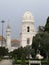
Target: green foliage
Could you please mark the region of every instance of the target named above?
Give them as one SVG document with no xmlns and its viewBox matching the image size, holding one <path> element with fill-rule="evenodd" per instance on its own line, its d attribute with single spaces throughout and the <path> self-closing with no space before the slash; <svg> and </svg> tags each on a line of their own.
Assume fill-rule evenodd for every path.
<svg viewBox="0 0 49 65">
<path fill-rule="evenodd" d="M 35 49 L 35 55 L 37 53 L 37 49 L 41 50 L 40 51 L 41 55 L 44 55 L 42 56 L 47 57 L 48 60 L 49 47 L 49 33 L 45 32 L 42 33 L 38 33 L 33 39 L 32 48 Z M 40 48 L 39 48 L 39 44 L 40 44 Z"/>
<path fill-rule="evenodd" d="M 41 61 L 41 65 L 49 65 L 49 61 Z"/>
<path fill-rule="evenodd" d="M 24 61 L 22 58 L 21 65 L 26 65 L 25 59 Z"/>
<path fill-rule="evenodd" d="M 35 56 L 37 52 L 37 49 L 40 50 L 40 54 L 44 56 L 44 58 L 45 56 L 48 61 L 49 51 L 49 18 L 48 16 L 47 21 L 45 27 L 41 26 L 39 26 L 39 30 L 35 37 L 33 38 L 32 47 L 35 51 Z M 40 43 L 40 48 L 39 46 Z"/>
<path fill-rule="evenodd" d="M 16 57 L 18 59 L 22 59 L 23 58 L 24 60 L 25 56 L 25 49 L 21 47 L 22 48 L 15 49 L 13 52 L 12 56 L 15 58 Z"/>
<path fill-rule="evenodd" d="M 37 51 L 38 48 L 39 50 L 39 43 L 41 46 L 41 39 L 42 41 L 41 37 L 42 35 L 41 34 L 37 34 L 33 39 L 32 48 L 35 49 L 35 55 Z"/>
<path fill-rule="evenodd" d="M 7 49 L 4 47 L 0 47 L 0 57 L 2 57 L 8 54 L 8 49 Z"/>
<path fill-rule="evenodd" d="M 39 26 L 38 33 L 41 32 L 45 31 L 44 30 L 44 26 Z"/>
<path fill-rule="evenodd" d="M 2 59 L 3 58 L 0 58 L 0 62 Z"/>
<path fill-rule="evenodd" d="M 49 34 L 49 18 L 48 16 L 45 27 L 45 32 L 46 30 Z"/>
<path fill-rule="evenodd" d="M 28 65 L 29 61 L 30 60 L 24 60 L 20 59 L 22 60 L 14 60 L 14 62 L 12 63 L 16 64 L 27 65 Z"/>
<path fill-rule="evenodd" d="M 26 47 L 22 48 L 22 47 L 14 50 L 12 53 L 12 57 L 23 60 L 27 59 L 31 59 L 29 58 L 30 54 L 33 54 L 34 50 L 32 50 L 31 46 L 29 46 L 27 45 Z"/>
</svg>

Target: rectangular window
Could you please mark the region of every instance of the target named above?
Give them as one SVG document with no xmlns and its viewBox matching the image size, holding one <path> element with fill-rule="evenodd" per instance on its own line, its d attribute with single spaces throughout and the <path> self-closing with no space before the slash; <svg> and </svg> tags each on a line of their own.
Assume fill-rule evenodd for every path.
<svg viewBox="0 0 49 65">
<path fill-rule="evenodd" d="M 30 44 L 30 38 L 27 38 L 27 44 Z"/>
<path fill-rule="evenodd" d="M 27 30 L 27 32 L 30 32 L 30 27 L 28 25 Z"/>
</svg>

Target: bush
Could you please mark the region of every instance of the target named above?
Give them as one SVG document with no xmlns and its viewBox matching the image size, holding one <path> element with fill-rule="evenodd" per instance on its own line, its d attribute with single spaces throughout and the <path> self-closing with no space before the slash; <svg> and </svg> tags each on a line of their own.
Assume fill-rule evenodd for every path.
<svg viewBox="0 0 49 65">
<path fill-rule="evenodd" d="M 42 60 L 41 65 L 49 65 L 49 61 L 43 61 Z"/>
<path fill-rule="evenodd" d="M 1 57 L 0 60 L 1 62 Z"/>
</svg>

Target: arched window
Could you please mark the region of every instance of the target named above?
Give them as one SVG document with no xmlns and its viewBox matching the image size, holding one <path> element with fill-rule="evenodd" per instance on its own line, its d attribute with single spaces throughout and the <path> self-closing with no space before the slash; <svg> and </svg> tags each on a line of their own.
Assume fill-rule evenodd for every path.
<svg viewBox="0 0 49 65">
<path fill-rule="evenodd" d="M 27 30 L 28 33 L 30 31 L 30 27 L 28 25 Z"/>
<path fill-rule="evenodd" d="M 27 44 L 30 44 L 30 38 L 27 38 Z"/>
</svg>

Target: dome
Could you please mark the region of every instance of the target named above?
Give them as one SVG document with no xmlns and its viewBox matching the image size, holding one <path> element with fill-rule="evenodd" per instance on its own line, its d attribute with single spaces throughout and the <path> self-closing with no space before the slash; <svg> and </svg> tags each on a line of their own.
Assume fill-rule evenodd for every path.
<svg viewBox="0 0 49 65">
<path fill-rule="evenodd" d="M 25 13 L 23 17 L 23 20 L 33 20 L 35 18 L 31 15 L 33 14 L 29 11 L 25 12 Z"/>
</svg>

